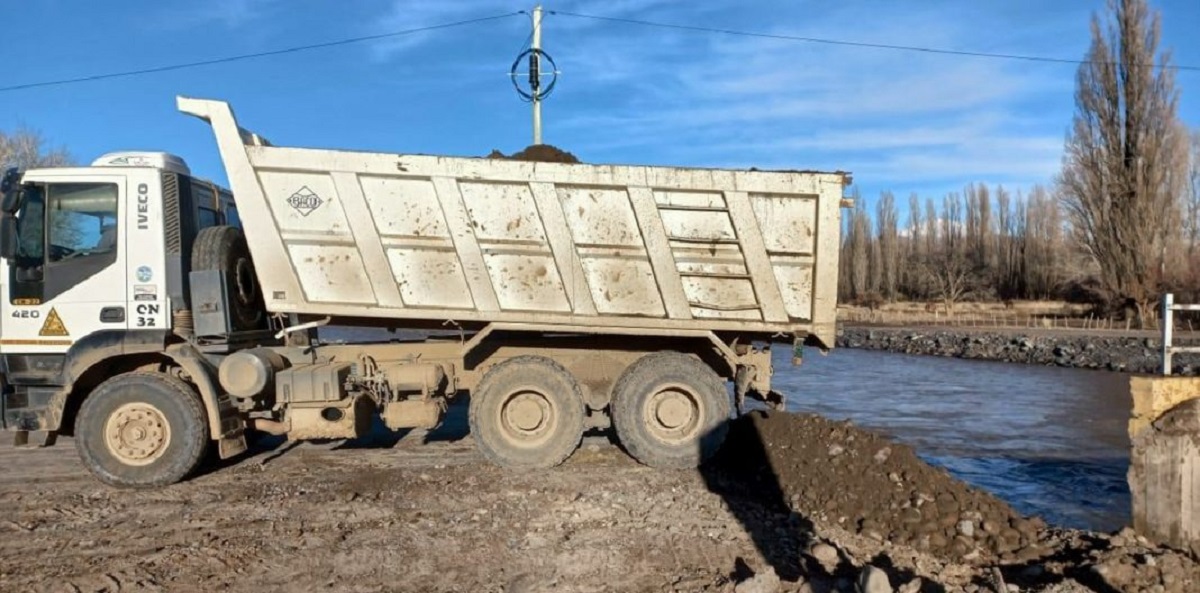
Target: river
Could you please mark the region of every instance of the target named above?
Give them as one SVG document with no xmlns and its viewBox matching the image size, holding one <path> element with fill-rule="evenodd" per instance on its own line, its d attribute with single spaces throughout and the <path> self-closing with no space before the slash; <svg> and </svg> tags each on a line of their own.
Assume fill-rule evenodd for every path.
<svg viewBox="0 0 1200 593">
<path fill-rule="evenodd" d="M 816 413 L 880 431 L 914 447 L 925 460 L 944 467 L 962 480 L 996 494 L 1024 513 L 1038 515 L 1055 525 L 1106 531 L 1116 530 L 1129 523 L 1130 501 L 1126 478 L 1130 447 L 1125 427 L 1130 413 L 1127 374 L 886 353 L 866 350 L 837 349 L 822 357 L 809 348 L 802 367 L 790 365 L 790 348 L 775 348 L 773 387 L 788 395 L 788 411 Z"/>
</svg>

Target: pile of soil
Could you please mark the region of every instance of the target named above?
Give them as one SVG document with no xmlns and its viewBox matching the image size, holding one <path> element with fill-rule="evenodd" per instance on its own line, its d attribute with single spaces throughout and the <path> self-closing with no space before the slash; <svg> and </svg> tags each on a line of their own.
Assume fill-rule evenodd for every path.
<svg viewBox="0 0 1200 593">
<path fill-rule="evenodd" d="M 911 546 L 918 550 L 956 559 L 1028 560 L 1043 555 L 1046 524 L 1040 519 L 1023 517 L 997 497 L 969 486 L 918 458 L 913 449 L 847 423 L 812 415 L 754 412 L 734 422 L 722 454 L 726 459 L 750 462 L 741 470 L 752 472 L 759 488 L 774 489 L 793 510 L 821 523 L 833 523 L 867 538 Z"/>
<path fill-rule="evenodd" d="M 506 155 L 498 150 L 493 150 L 486 158 L 522 161 L 578 164 L 582 162 L 573 154 L 552 145 L 544 144 L 531 145 L 520 151 L 511 155 Z"/>
</svg>

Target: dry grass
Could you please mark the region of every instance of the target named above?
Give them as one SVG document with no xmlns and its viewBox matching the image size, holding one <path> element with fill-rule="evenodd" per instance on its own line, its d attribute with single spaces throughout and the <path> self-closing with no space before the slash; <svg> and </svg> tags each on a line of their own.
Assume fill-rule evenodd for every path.
<svg viewBox="0 0 1200 593">
<path fill-rule="evenodd" d="M 957 303 L 950 312 L 943 303 L 905 302 L 889 303 L 874 309 L 849 305 L 838 305 L 838 321 L 901 326 L 946 326 L 992 328 L 1025 328 L 1099 330 L 1134 330 L 1132 320 L 1092 316 L 1089 306 L 1058 301 L 1013 301 L 1008 303 L 996 302 L 977 302 Z M 1179 319 L 1177 330 L 1194 331 L 1200 327 L 1195 321 Z M 1159 330 L 1156 318 L 1150 329 Z"/>
</svg>

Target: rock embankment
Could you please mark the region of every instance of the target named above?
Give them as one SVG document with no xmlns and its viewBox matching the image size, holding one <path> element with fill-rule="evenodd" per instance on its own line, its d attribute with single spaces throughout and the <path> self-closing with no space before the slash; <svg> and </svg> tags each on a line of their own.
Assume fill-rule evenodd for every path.
<svg viewBox="0 0 1200 593">
<path fill-rule="evenodd" d="M 862 327 L 842 327 L 837 340 L 837 347 L 858 348 L 903 353 L 1077 368 L 1106 370 L 1133 373 L 1158 373 L 1161 365 L 1161 342 L 1158 338 L 1077 334 L 1055 334 L 996 332 L 981 330 L 962 330 Z M 1173 372 L 1177 374 L 1200 374 L 1200 354 L 1178 354 L 1174 357 Z M 1198 345 L 1200 340 L 1176 340 L 1176 345 Z"/>
</svg>

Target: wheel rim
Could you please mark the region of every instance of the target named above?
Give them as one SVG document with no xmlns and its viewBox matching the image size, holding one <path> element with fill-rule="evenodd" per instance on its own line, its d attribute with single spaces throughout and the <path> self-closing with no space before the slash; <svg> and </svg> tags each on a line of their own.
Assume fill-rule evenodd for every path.
<svg viewBox="0 0 1200 593">
<path fill-rule="evenodd" d="M 104 431 L 105 443 L 109 451 L 124 464 L 138 466 L 149 464 L 162 457 L 169 445 L 171 436 L 170 426 L 162 412 L 157 408 L 149 404 L 138 402 L 123 405 L 115 410 L 108 418 Z"/>
<path fill-rule="evenodd" d="M 644 425 L 653 437 L 665 443 L 676 444 L 688 442 L 697 437 L 704 420 L 704 412 L 696 395 L 684 385 L 671 384 L 661 386 L 645 400 L 642 417 Z"/>
<path fill-rule="evenodd" d="M 546 395 L 534 389 L 528 388 L 512 392 L 503 399 L 499 408 L 499 424 L 502 433 L 511 443 L 521 446 L 536 446 L 541 444 L 552 435 L 557 424 L 557 409 Z"/>
</svg>

